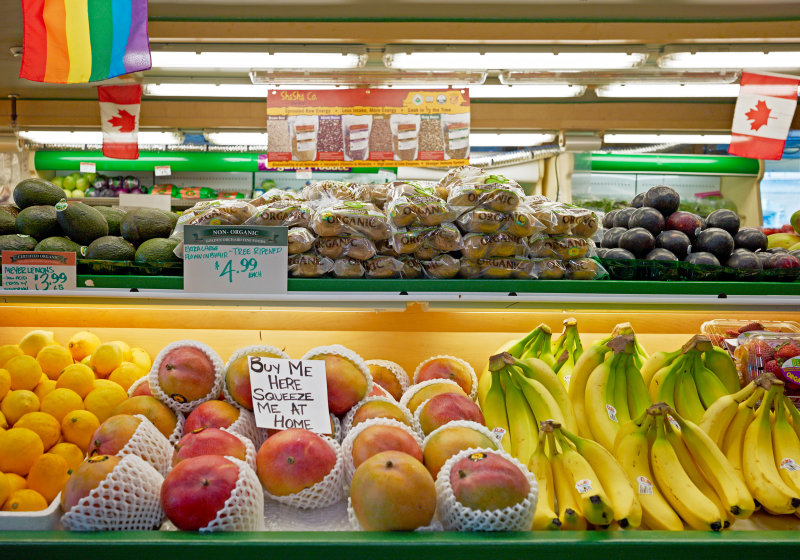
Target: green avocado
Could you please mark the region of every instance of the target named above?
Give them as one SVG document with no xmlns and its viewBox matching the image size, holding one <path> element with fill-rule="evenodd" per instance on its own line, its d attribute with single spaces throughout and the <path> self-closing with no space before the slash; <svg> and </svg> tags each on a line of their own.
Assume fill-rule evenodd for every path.
<svg viewBox="0 0 800 560">
<path fill-rule="evenodd" d="M 153 238 L 166 238 L 171 234 L 173 227 L 171 218 L 168 213 L 161 210 L 146 208 L 137 208 L 127 213 L 120 223 L 120 233 L 123 238 L 137 246 L 146 241 Z"/>
<path fill-rule="evenodd" d="M 90 260 L 106 262 L 89 262 L 89 267 L 93 272 L 104 273 L 119 273 L 127 270 L 127 263 L 133 260 L 135 253 L 135 247 L 130 243 L 118 236 L 104 236 L 93 241 L 86 249 L 85 258 Z"/>
<path fill-rule="evenodd" d="M 80 202 L 73 202 L 59 201 L 56 205 L 58 223 L 66 236 L 81 245 L 88 245 L 97 239 L 108 235 L 109 227 L 105 217 L 97 209 Z"/>
<path fill-rule="evenodd" d="M 43 205 L 54 205 L 62 199 L 66 197 L 64 190 L 51 182 L 42 179 L 34 178 L 19 181 L 14 190 L 13 197 L 16 204 L 21 210 L 30 206 Z"/>
<path fill-rule="evenodd" d="M 178 244 L 178 240 L 166 238 L 153 238 L 142 243 L 137 249 L 134 260 L 138 263 L 144 264 L 144 271 L 148 274 L 154 275 L 162 273 L 165 268 L 161 263 L 179 262 L 180 260 L 173 252 Z"/>
<path fill-rule="evenodd" d="M 16 233 L 16 214 L 6 209 L 10 207 L 0 207 L 0 235 L 3 235 Z"/>
<path fill-rule="evenodd" d="M 115 236 L 120 236 L 120 223 L 126 214 L 127 212 L 117 207 L 97 206 L 93 207 L 100 212 L 105 218 L 108 224 L 108 235 Z"/>
<path fill-rule="evenodd" d="M 49 237 L 39 241 L 35 248 L 36 251 L 48 251 L 71 252 L 75 252 L 80 258 L 81 254 L 81 246 L 73 241 L 65 237 L 53 236 L 54 237 Z"/>
<path fill-rule="evenodd" d="M 21 234 L 9 234 L 7 235 L 0 235 L 0 251 L 4 250 L 15 251 L 29 251 L 34 250 L 37 244 L 36 239 L 30 236 Z"/>
<path fill-rule="evenodd" d="M 30 235 L 40 240 L 49 237 L 61 235 L 61 229 L 58 223 L 57 216 L 57 212 L 54 206 L 46 205 L 36 205 L 22 209 L 16 219 L 16 229 L 18 233 Z"/>
</svg>

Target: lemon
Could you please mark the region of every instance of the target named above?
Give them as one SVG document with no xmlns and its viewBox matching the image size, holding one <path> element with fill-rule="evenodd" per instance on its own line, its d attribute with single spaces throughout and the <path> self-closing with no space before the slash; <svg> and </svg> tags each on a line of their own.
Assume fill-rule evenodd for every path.
<svg viewBox="0 0 800 560">
<path fill-rule="evenodd" d="M 39 364 L 36 359 L 28 355 L 24 355 L 11 358 L 5 365 L 5 369 L 10 373 L 10 390 L 33 390 L 41 379 L 43 373 Z"/>
<path fill-rule="evenodd" d="M 82 364 L 73 364 L 64 368 L 56 383 L 56 388 L 68 388 L 78 393 L 81 398 L 85 398 L 88 393 L 94 388 L 95 375 L 91 368 Z"/>
<path fill-rule="evenodd" d="M 73 471 L 84 461 L 85 454 L 76 444 L 67 442 L 58 443 L 49 450 L 49 453 L 55 454 L 63 457 L 66 461 L 70 470 Z"/>
<path fill-rule="evenodd" d="M 88 451 L 93 436 L 95 432 L 100 426 L 100 422 L 95 414 L 87 410 L 75 410 L 66 415 L 63 419 L 61 425 L 61 431 L 66 442 L 74 444 L 78 446 L 84 454 Z"/>
<path fill-rule="evenodd" d="M 85 409 L 95 414 L 98 420 L 102 422 L 112 415 L 113 410 L 128 398 L 127 392 L 120 386 L 115 384 L 115 387 L 100 387 L 93 390 L 88 394 L 84 400 L 84 405 Z"/>
<path fill-rule="evenodd" d="M 27 413 L 20 418 L 14 425 L 15 428 L 27 428 L 35 432 L 40 438 L 42 442 L 44 450 L 47 450 L 57 443 L 61 435 L 61 426 L 57 420 L 52 416 L 44 412 L 37 411 Z"/>
<path fill-rule="evenodd" d="M 132 350 L 130 346 L 125 342 L 120 340 L 111 341 L 111 344 L 116 344 L 121 348 L 123 355 L 123 361 L 132 361 Z"/>
<path fill-rule="evenodd" d="M 48 393 L 52 392 L 56 388 L 57 382 L 48 378 L 40 382 L 33 391 L 41 402 Z"/>
<path fill-rule="evenodd" d="M 91 355 L 88 355 L 81 360 L 80 359 L 80 363 L 87 366 L 87 367 L 91 367 Z"/>
<path fill-rule="evenodd" d="M 131 350 L 132 357 L 131 361 L 142 369 L 143 372 L 148 373 L 151 368 L 152 364 L 152 359 L 147 351 L 140 347 L 132 347 Z"/>
<path fill-rule="evenodd" d="M 26 334 L 20 342 L 19 347 L 22 352 L 28 356 L 35 357 L 42 348 L 49 345 L 54 345 L 58 344 L 54 337 L 54 333 L 50 331 L 39 330 L 35 330 Z"/>
<path fill-rule="evenodd" d="M 122 362 L 122 364 L 109 375 L 108 380 L 117 383 L 126 391 L 137 380 L 146 374 L 139 366 L 131 362 Z"/>
<path fill-rule="evenodd" d="M 79 410 L 84 408 L 83 402 L 79 395 L 73 390 L 64 388 L 56 388 L 44 397 L 41 403 L 41 411 L 50 414 L 60 423 L 65 415 L 74 410 Z"/>
<path fill-rule="evenodd" d="M 37 354 L 36 359 L 44 373 L 51 379 L 57 379 L 63 369 L 73 364 L 73 359 L 68 349 L 58 345 L 50 345 L 45 347 Z"/>
<path fill-rule="evenodd" d="M 40 406 L 40 402 L 37 396 L 33 392 L 26 390 L 18 390 L 16 391 L 10 391 L 0 403 L 0 411 L 4 415 L 9 426 L 13 426 L 25 413 L 38 411 Z"/>
<path fill-rule="evenodd" d="M 50 453 L 45 453 L 37 458 L 31 468 L 27 478 L 27 485 L 28 489 L 35 491 L 42 495 L 47 503 L 52 502 L 64 486 L 69 478 L 69 467 L 66 460 L 61 456 Z"/>
<path fill-rule="evenodd" d="M 19 512 L 24 512 L 41 511 L 46 509 L 48 504 L 45 498 L 36 491 L 26 488 L 12 492 L 2 507 L 2 511 Z"/>
<path fill-rule="evenodd" d="M 79 361 L 92 354 L 97 347 L 101 344 L 100 338 L 94 333 L 87 331 L 80 331 L 73 335 L 68 342 L 67 346 L 74 360 Z"/>
<path fill-rule="evenodd" d="M 7 344 L 0 346 L 0 367 L 4 367 L 5 362 L 7 362 L 11 358 L 16 356 L 23 355 L 23 351 L 18 347 L 20 346 Z"/>
<path fill-rule="evenodd" d="M 109 380 L 110 379 L 95 379 L 93 388 L 95 389 L 103 387 L 110 388 L 114 389 L 114 388 L 119 386 L 119 384 Z"/>
<path fill-rule="evenodd" d="M 41 438 L 31 429 L 14 427 L 0 434 L 0 472 L 17 474 L 21 476 L 26 476 L 35 461 L 44 451 Z"/>
<path fill-rule="evenodd" d="M 8 429 L 9 426 L 4 414 L 0 411 L 0 429 L 4 430 Z"/>
<path fill-rule="evenodd" d="M 0 505 L 2 505 L 6 500 L 11 493 L 11 484 L 8 478 L 4 473 L 0 472 Z"/>
<path fill-rule="evenodd" d="M 10 389 L 11 380 L 10 379 L 10 373 L 5 369 L 0 369 L 0 401 L 7 394 Z"/>
<path fill-rule="evenodd" d="M 27 488 L 27 482 L 25 478 L 15 473 L 5 473 L 8 481 L 10 485 L 11 492 Z"/>
<path fill-rule="evenodd" d="M 123 349 L 119 344 L 112 342 L 100 344 L 91 356 L 91 366 L 95 373 L 98 377 L 105 378 L 123 362 Z"/>
</svg>

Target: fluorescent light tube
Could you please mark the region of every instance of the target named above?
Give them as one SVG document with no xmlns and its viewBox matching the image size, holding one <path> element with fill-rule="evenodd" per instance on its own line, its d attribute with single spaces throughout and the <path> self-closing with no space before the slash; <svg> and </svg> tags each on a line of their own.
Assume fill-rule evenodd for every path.
<svg viewBox="0 0 800 560">
<path fill-rule="evenodd" d="M 317 90 L 326 89 L 337 89 L 337 86 L 329 85 L 325 86 L 290 84 L 279 85 L 236 83 L 180 83 L 147 83 L 143 85 L 145 96 L 182 97 L 208 97 L 231 98 L 256 98 L 267 99 L 269 89 L 313 89 Z"/>
<path fill-rule="evenodd" d="M 572 51 L 555 53 L 551 52 L 515 52 L 511 51 L 501 52 L 497 51 L 481 52 L 450 52 L 416 51 L 414 52 L 389 52 L 384 55 L 384 63 L 388 68 L 410 70 L 501 70 L 505 69 L 566 70 L 618 69 L 637 67 L 645 63 L 648 55 L 644 53 L 604 52 L 582 52 Z"/>
<path fill-rule="evenodd" d="M 267 133 L 251 132 L 210 132 L 205 134 L 206 138 L 211 144 L 218 145 L 227 145 L 266 146 L 268 137 Z"/>
<path fill-rule="evenodd" d="M 792 51 L 776 50 L 767 52 L 761 51 L 738 51 L 734 52 L 710 51 L 682 52 L 669 52 L 659 57 L 657 62 L 659 67 L 674 69 L 793 69 L 800 68 L 800 49 Z"/>
<path fill-rule="evenodd" d="M 629 83 L 616 83 L 596 87 L 595 92 L 598 97 L 633 98 L 696 98 L 709 97 L 714 98 L 737 97 L 739 92 L 739 84 L 726 84 L 668 83 L 649 82 L 645 83 L 627 82 Z"/>
<path fill-rule="evenodd" d="M 30 142 L 43 145 L 102 145 L 102 133 L 98 131 L 77 131 L 55 130 L 36 130 L 34 131 L 20 131 L 19 135 Z M 171 145 L 183 143 L 181 136 L 176 133 L 163 131 L 138 131 L 138 145 Z"/>
<path fill-rule="evenodd" d="M 470 133 L 469 138 L 470 146 L 475 147 L 521 147 L 532 146 L 555 141 L 556 135 L 543 133 Z"/>
<path fill-rule="evenodd" d="M 731 134 L 682 134 L 678 133 L 672 134 L 668 133 L 662 134 L 626 133 L 608 133 L 603 136 L 604 143 L 609 144 L 729 144 L 731 140 Z"/>
<path fill-rule="evenodd" d="M 200 51 L 151 51 L 152 69 L 221 69 L 225 70 L 278 69 L 348 69 L 364 67 L 366 61 L 366 53 L 327 52 L 272 52 Z"/>
<path fill-rule="evenodd" d="M 559 84 L 494 85 L 488 84 L 468 86 L 470 98 L 555 98 L 578 97 L 582 96 L 586 90 L 586 86 L 581 85 Z"/>
</svg>

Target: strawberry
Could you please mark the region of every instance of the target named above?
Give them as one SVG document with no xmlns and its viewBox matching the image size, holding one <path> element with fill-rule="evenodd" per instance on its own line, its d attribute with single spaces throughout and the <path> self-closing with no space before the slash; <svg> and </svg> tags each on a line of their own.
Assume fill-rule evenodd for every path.
<svg viewBox="0 0 800 560">
<path fill-rule="evenodd" d="M 733 339 L 737 338 L 740 333 L 736 330 L 729 330 L 725 331 L 725 338 L 733 338 Z"/>
<path fill-rule="evenodd" d="M 776 360 L 770 360 L 765 363 L 764 367 L 764 371 L 769 372 L 777 376 L 781 374 L 781 368 L 778 364 Z"/>
<path fill-rule="evenodd" d="M 747 343 L 749 352 L 752 356 L 756 356 L 765 361 L 772 360 L 774 356 L 774 349 L 766 342 L 762 340 L 752 340 Z"/>
<path fill-rule="evenodd" d="M 764 330 L 763 325 L 758 322 L 751 322 L 738 329 L 738 332 L 741 333 L 752 331 L 757 331 Z"/>
<path fill-rule="evenodd" d="M 781 363 L 786 360 L 800 355 L 800 347 L 794 342 L 788 342 L 777 349 L 774 354 L 775 359 L 780 361 Z"/>
</svg>

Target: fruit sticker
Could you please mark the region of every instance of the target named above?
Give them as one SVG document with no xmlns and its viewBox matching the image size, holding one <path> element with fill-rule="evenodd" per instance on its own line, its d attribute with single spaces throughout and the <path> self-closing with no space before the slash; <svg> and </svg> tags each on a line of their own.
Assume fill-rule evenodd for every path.
<svg viewBox="0 0 800 560">
<path fill-rule="evenodd" d="M 506 432 L 506 430 L 500 427 L 496 427 L 491 431 L 494 436 L 497 442 L 500 443 Z"/>
<path fill-rule="evenodd" d="M 609 404 L 606 404 L 606 408 L 609 418 L 614 422 L 619 422 L 617 417 L 617 413 L 616 408 Z"/>
<path fill-rule="evenodd" d="M 109 459 L 109 455 L 93 455 L 92 457 L 88 458 L 86 462 L 91 463 L 96 463 L 103 462 Z"/>
<path fill-rule="evenodd" d="M 671 415 L 667 414 L 667 419 L 675 430 L 675 431 L 680 432 L 681 430 L 680 426 L 678 423 Z"/>
<path fill-rule="evenodd" d="M 473 453 L 468 456 L 469 460 L 476 462 L 487 458 L 488 456 L 486 453 L 482 452 L 476 452 L 478 453 Z"/>
<path fill-rule="evenodd" d="M 583 479 L 576 482 L 575 487 L 579 494 L 583 494 L 592 491 L 592 487 L 591 480 L 587 479 Z"/>
<path fill-rule="evenodd" d="M 653 495 L 653 483 L 649 479 L 644 476 L 640 476 L 637 478 L 638 488 L 638 493 L 641 495 Z"/>
<path fill-rule="evenodd" d="M 785 380 L 795 384 L 800 385 L 800 356 L 796 356 L 785 361 L 782 366 L 782 372 Z"/>
<path fill-rule="evenodd" d="M 780 464 L 780 468 L 784 469 L 790 472 L 792 472 L 800 470 L 800 466 L 794 460 L 790 458 L 784 458 Z"/>
</svg>

